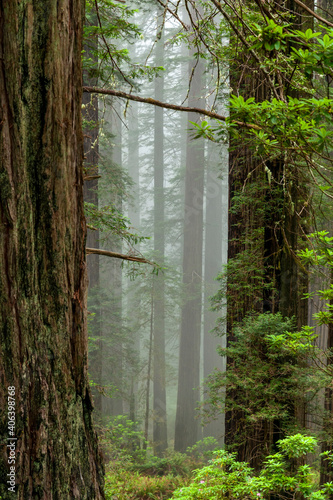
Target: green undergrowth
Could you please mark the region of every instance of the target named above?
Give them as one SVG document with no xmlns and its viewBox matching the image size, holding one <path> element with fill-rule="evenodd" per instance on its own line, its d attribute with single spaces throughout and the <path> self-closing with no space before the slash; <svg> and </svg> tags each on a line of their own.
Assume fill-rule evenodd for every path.
<svg viewBox="0 0 333 500">
<path fill-rule="evenodd" d="M 154 456 L 149 445 L 144 439 L 141 431 L 137 430 L 137 424 L 120 415 L 111 420 L 100 429 L 100 439 L 106 461 L 105 492 L 106 500 L 157 500 L 172 499 L 175 490 L 188 486 L 195 470 L 207 465 L 209 459 L 213 457 L 213 449 L 216 449 L 217 444 L 214 438 L 205 438 L 187 450 L 186 454 L 176 452 L 172 450 L 166 450 L 162 457 Z"/>
<path fill-rule="evenodd" d="M 127 470 L 123 468 L 119 469 L 108 466 L 106 475 L 105 488 L 106 500 L 132 500 L 136 499 L 149 500 L 161 500 L 172 498 L 173 493 L 176 489 L 188 485 L 188 480 L 180 476 L 174 476 L 170 475 L 164 476 L 146 476 L 134 471 Z"/>
<path fill-rule="evenodd" d="M 292 435 L 278 442 L 276 452 L 267 456 L 260 471 L 256 472 L 247 463 L 237 461 L 236 454 L 212 447 L 217 444 L 210 438 L 199 442 L 184 454 L 169 450 L 161 457 L 154 456 L 144 441 L 137 440 L 142 437 L 141 433 L 135 430 L 135 424 L 121 417 L 110 422 L 104 437 L 104 452 L 108 451 L 109 460 L 106 466 L 105 491 L 106 500 L 177 500 L 268 500 L 273 497 L 285 500 L 292 498 L 307 500 L 330 500 L 333 493 L 333 483 L 318 484 L 319 475 L 318 470 L 307 462 L 310 456 L 320 456 L 316 437 L 299 434 Z M 320 455 L 332 464 L 333 455 L 326 452 Z M 130 436 L 137 439 L 135 446 L 127 440 Z M 109 441 L 110 436 L 114 436 L 114 441 Z"/>
<path fill-rule="evenodd" d="M 187 486 L 182 486 L 174 492 L 172 500 L 266 500 L 273 499 L 331 500 L 333 491 L 333 483 L 318 484 L 318 472 L 310 465 L 306 463 L 307 454 L 317 453 L 317 440 L 313 437 L 300 434 L 295 434 L 277 442 L 278 451 L 271 455 L 267 456 L 263 463 L 262 469 L 257 473 L 246 463 L 237 461 L 235 453 L 229 453 L 224 450 L 219 450 L 214 453 L 214 457 L 208 465 L 196 470 L 194 476 Z M 321 455 L 332 463 L 332 456 L 327 452 Z"/>
</svg>

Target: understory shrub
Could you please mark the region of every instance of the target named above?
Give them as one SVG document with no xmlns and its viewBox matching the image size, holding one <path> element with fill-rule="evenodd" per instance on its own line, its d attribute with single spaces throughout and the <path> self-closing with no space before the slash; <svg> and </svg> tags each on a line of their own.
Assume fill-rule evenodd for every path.
<svg viewBox="0 0 333 500">
<path fill-rule="evenodd" d="M 167 450 L 162 457 L 153 456 L 147 442 L 145 441 L 142 431 L 138 430 L 138 424 L 133 422 L 124 416 L 118 416 L 113 418 L 100 429 L 100 440 L 107 463 L 106 468 L 105 490 L 106 500 L 133 500 L 137 499 L 146 500 L 163 500 L 170 499 L 176 489 L 187 485 L 194 469 L 203 466 L 207 463 L 207 459 L 212 457 L 212 448 L 216 448 L 216 441 L 212 438 L 205 438 L 187 450 L 187 454 L 178 453 L 172 450 Z"/>
<path fill-rule="evenodd" d="M 214 452 L 215 456 L 206 467 L 197 470 L 194 477 L 188 486 L 182 486 L 175 491 L 172 500 L 192 500 L 196 499 L 209 500 L 255 499 L 260 500 L 269 499 L 271 494 L 282 499 L 301 498 L 312 500 L 328 500 L 333 491 L 333 483 L 326 483 L 320 488 L 316 485 L 313 479 L 316 473 L 313 467 L 303 462 L 307 453 L 314 453 L 317 447 L 317 442 L 314 437 L 295 434 L 277 442 L 279 451 L 272 455 L 267 456 L 260 474 L 254 475 L 254 471 L 246 462 L 239 462 L 235 459 L 236 454 L 221 450 Z M 333 456 L 326 456 L 332 461 Z"/>
</svg>

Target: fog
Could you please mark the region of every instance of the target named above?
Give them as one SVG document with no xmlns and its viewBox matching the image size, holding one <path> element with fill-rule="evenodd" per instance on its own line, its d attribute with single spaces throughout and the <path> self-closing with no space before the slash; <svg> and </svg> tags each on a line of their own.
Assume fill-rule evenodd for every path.
<svg viewBox="0 0 333 500">
<path fill-rule="evenodd" d="M 225 361 L 216 351 L 217 346 L 225 346 L 223 321 L 215 332 L 216 321 L 227 315 L 224 306 L 217 311 L 211 311 L 211 298 L 221 285 L 215 280 L 227 260 L 228 147 L 202 138 L 195 138 L 195 127 L 191 122 L 202 123 L 202 117 L 195 113 L 187 113 L 99 96 L 98 103 L 88 103 L 87 108 L 99 123 L 98 130 L 88 132 L 86 142 L 86 169 L 98 171 L 99 178 L 85 185 L 86 201 L 97 204 L 100 211 L 111 206 L 129 219 L 128 230 L 139 237 L 123 238 L 122 231 L 107 231 L 105 227 L 88 229 L 88 246 L 129 255 L 143 256 L 157 266 L 93 255 L 88 255 L 89 285 L 88 305 L 89 315 L 89 372 L 92 383 L 97 419 L 105 423 L 119 414 L 135 421 L 158 456 L 168 447 L 183 451 L 205 437 L 212 436 L 222 444 L 224 437 L 223 415 L 208 424 L 197 409 L 205 400 L 206 377 L 216 369 L 225 370 Z M 160 101 L 207 109 L 214 105 L 214 110 L 227 115 L 223 93 L 228 92 L 226 75 L 217 101 L 215 94 L 217 78 L 216 68 L 211 67 L 183 44 L 171 43 L 177 31 L 169 20 L 161 32 L 161 18 L 142 12 L 139 22 L 147 28 L 144 37 L 127 46 L 133 62 L 165 67 L 156 77 L 139 85 L 140 95 Z"/>
</svg>

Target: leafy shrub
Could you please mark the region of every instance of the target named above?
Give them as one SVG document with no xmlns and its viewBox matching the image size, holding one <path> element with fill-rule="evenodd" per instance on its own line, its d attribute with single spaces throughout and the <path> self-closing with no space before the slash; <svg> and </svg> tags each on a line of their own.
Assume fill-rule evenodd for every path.
<svg viewBox="0 0 333 500">
<path fill-rule="evenodd" d="M 162 457 L 150 456 L 145 462 L 133 466 L 133 469 L 145 475 L 154 476 L 177 476 L 177 475 L 185 477 L 190 475 L 192 470 L 199 466 L 198 462 L 195 462 L 186 455 L 172 450 L 167 450 Z"/>
<path fill-rule="evenodd" d="M 106 469 L 105 491 L 107 500 L 130 500 L 139 499 L 162 500 L 171 498 L 175 489 L 187 485 L 194 469 L 204 465 L 208 456 L 212 456 L 212 449 L 217 444 L 215 438 L 206 438 L 198 442 L 187 450 L 187 455 L 167 449 L 163 457 L 149 455 L 150 449 L 144 450 L 142 446 L 145 441 L 142 432 L 137 430 L 137 425 L 122 415 L 114 418 L 104 426 L 101 441 L 105 455 L 109 460 Z"/>
<path fill-rule="evenodd" d="M 294 408 L 306 405 L 308 410 L 317 415 L 320 409 L 316 408 L 315 393 L 325 386 L 325 376 L 317 367 L 318 363 L 309 363 L 309 359 L 317 359 L 314 344 L 316 336 L 309 326 L 297 332 L 294 320 L 285 318 L 280 314 L 265 313 L 257 315 L 249 315 L 240 323 L 234 327 L 232 340 L 230 340 L 227 347 L 218 349 L 221 355 L 228 358 L 228 371 L 215 371 L 208 379 L 210 405 L 204 405 L 203 412 L 208 419 L 222 411 L 233 413 L 233 419 L 237 420 L 238 430 L 233 436 L 233 451 L 249 446 L 255 447 L 256 453 L 251 464 L 257 467 L 266 456 L 266 443 L 257 444 L 258 435 L 263 435 L 278 422 L 279 429 L 285 434 L 290 434 L 299 430 Z"/>
<path fill-rule="evenodd" d="M 193 470 L 206 464 L 209 458 L 212 458 L 214 449 L 217 449 L 217 440 L 212 437 L 207 437 L 195 443 L 193 446 L 187 448 L 186 454 L 180 453 L 170 449 L 166 451 L 162 457 L 151 456 L 143 463 L 134 466 L 134 469 L 143 474 L 153 476 L 160 476 L 167 475 L 187 477 L 191 475 Z"/>
<path fill-rule="evenodd" d="M 244 462 L 238 462 L 235 457 L 236 453 L 229 453 L 223 450 L 215 451 L 215 458 L 205 467 L 197 470 L 195 476 L 190 485 L 181 487 L 176 490 L 172 499 L 177 500 L 189 500 L 200 499 L 204 500 L 239 499 L 267 499 L 273 494 L 281 498 L 300 496 L 305 499 L 316 500 L 326 500 L 333 491 L 333 483 L 326 483 L 319 489 L 314 485 L 313 478 L 314 471 L 310 465 L 295 465 L 295 460 L 315 450 L 317 443 L 315 438 L 300 434 L 296 434 L 285 439 L 278 441 L 279 452 L 268 456 L 264 462 L 264 466 L 258 475 L 254 475 L 253 469 Z"/>
<path fill-rule="evenodd" d="M 129 467 L 134 463 L 143 463 L 146 458 L 146 450 L 143 449 L 143 444 L 147 445 L 142 431 L 138 430 L 138 423 L 133 421 L 122 415 L 119 415 L 114 417 L 99 429 L 100 441 L 106 460 L 109 461 L 119 462 L 121 466 L 125 466 Z"/>
<path fill-rule="evenodd" d="M 206 437 L 201 440 L 197 441 L 193 446 L 187 448 L 186 453 L 198 461 L 203 462 L 207 462 L 207 460 L 213 456 L 213 451 L 218 448 L 218 442 L 215 437 L 209 436 L 211 437 Z"/>
</svg>

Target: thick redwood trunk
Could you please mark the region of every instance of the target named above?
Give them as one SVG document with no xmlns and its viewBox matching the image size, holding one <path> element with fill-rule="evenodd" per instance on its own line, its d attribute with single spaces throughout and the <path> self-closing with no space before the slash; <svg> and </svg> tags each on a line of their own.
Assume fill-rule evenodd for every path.
<svg viewBox="0 0 333 500">
<path fill-rule="evenodd" d="M 233 272 L 228 275 L 228 304 L 227 321 L 228 343 L 235 340 L 232 333 L 235 322 L 241 321 L 249 311 L 276 313 L 280 311 L 283 316 L 296 317 L 299 328 L 307 322 L 307 306 L 302 294 L 306 291 L 306 276 L 301 271 L 296 260 L 296 252 L 301 246 L 302 222 L 296 213 L 302 213 L 306 218 L 303 204 L 306 188 L 302 186 L 302 181 L 282 158 L 265 162 L 273 180 L 269 182 L 261 163 L 250 149 L 232 140 L 233 149 L 229 157 L 229 239 L 228 252 L 229 266 L 232 259 L 238 263 L 238 268 L 233 267 Z M 273 423 L 266 419 L 256 423 L 248 422 L 245 431 L 245 414 L 236 410 L 227 412 L 226 417 L 226 443 L 229 447 L 238 443 L 237 450 L 239 460 L 249 461 L 254 468 L 259 468 L 265 455 L 272 445 L 283 436 L 285 431 L 280 420 L 276 419 Z M 268 99 L 270 94 L 264 75 L 257 74 L 256 78 L 246 79 L 241 58 L 233 67 L 231 73 L 231 86 L 246 98 L 253 97 L 259 102 Z M 298 403 L 290 411 L 290 420 L 295 419 L 302 427 L 305 423 L 305 406 Z M 305 29 L 309 27 L 300 13 L 294 23 L 298 29 Z M 237 402 L 237 392 L 231 390 L 227 396 Z M 231 366 L 232 360 L 228 358 L 226 367 Z M 244 198 L 239 204 L 240 192 Z M 247 195 L 247 203 L 243 202 Z M 282 188 L 285 181 L 286 188 Z"/>
<path fill-rule="evenodd" d="M 87 374 L 85 224 L 83 211 L 82 176 L 83 142 L 81 128 L 81 47 L 83 4 L 82 0 L 36 0 L 22 3 L 15 0 L 1 0 L 0 5 L 0 156 L 1 160 L 0 247 L 0 402 L 3 409 L 7 408 L 8 386 L 15 387 L 15 428 L 9 429 L 6 411 L 1 415 L 1 440 L 0 493 L 4 499 L 14 498 L 7 484 L 9 468 L 6 447 L 8 437 L 15 437 L 15 489 L 18 499 L 102 499 L 102 470 L 91 418 L 92 406 Z"/>
</svg>

